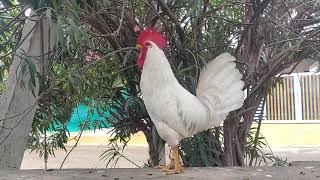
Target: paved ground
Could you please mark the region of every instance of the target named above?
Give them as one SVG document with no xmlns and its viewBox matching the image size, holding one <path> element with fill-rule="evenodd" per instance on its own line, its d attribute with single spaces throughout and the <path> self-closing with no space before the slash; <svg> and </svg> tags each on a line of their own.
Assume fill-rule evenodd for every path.
<svg viewBox="0 0 320 180">
<path fill-rule="evenodd" d="M 146 168 L 134 169 L 135 168 L 125 169 L 120 168 L 116 169 L 80 169 L 58 170 L 47 171 L 41 170 L 8 171 L 4 171 L 0 170 L 0 180 L 12 180 L 16 179 L 31 180 L 85 180 L 89 179 L 100 180 L 145 180 L 156 179 L 195 180 L 269 180 L 273 179 L 280 180 L 307 180 L 320 179 L 320 167 L 307 167 L 295 166 L 293 167 L 271 167 L 249 168 L 187 168 L 183 174 L 166 176 L 157 169 Z"/>
<path fill-rule="evenodd" d="M 78 146 L 70 155 L 70 156 L 65 163 L 64 168 L 105 168 L 106 162 L 100 159 L 99 157 L 107 148 L 107 146 Z M 283 158 L 287 158 L 289 162 L 294 161 L 320 161 L 320 147 L 312 147 L 307 148 L 272 148 L 274 154 L 278 155 Z M 128 146 L 123 154 L 127 157 L 132 161 L 141 166 L 147 161 L 148 157 L 148 148 L 144 146 Z M 24 157 L 21 169 L 43 169 L 44 165 L 43 160 L 40 159 L 37 153 L 31 153 L 27 151 Z M 62 161 L 66 154 L 64 151 L 56 151 L 56 157 L 51 157 L 48 162 L 48 168 L 58 169 Z M 125 159 L 121 158 L 117 166 L 115 167 L 126 168 L 135 168 L 136 166 Z M 71 147 L 67 147 L 68 151 Z"/>
<path fill-rule="evenodd" d="M 153 179 L 202 180 L 212 179 L 215 180 L 263 180 L 267 179 L 296 180 L 309 180 L 316 179 L 320 180 L 320 147 L 306 148 L 272 148 L 274 153 L 282 158 L 286 158 L 291 162 L 293 166 L 287 167 L 267 167 L 245 168 L 187 168 L 184 174 L 179 175 L 167 176 L 162 173 L 157 169 L 143 168 L 135 169 L 133 164 L 123 159 L 120 160 L 117 166 L 122 168 L 108 169 L 98 169 L 104 168 L 106 163 L 99 158 L 99 155 L 107 149 L 107 146 L 78 146 L 71 154 L 66 162 L 63 170 L 49 170 L 51 171 L 37 170 L 9 171 L 0 171 L 0 180 L 12 180 L 16 179 L 27 180 L 69 180 L 73 179 L 82 180 L 86 179 L 105 180 L 121 180 L 132 179 L 140 180 Z M 129 146 L 124 153 L 129 159 L 141 166 L 147 161 L 148 155 L 148 151 L 147 147 L 141 146 Z M 43 169 L 45 165 L 35 152 L 30 154 L 27 150 L 22 165 L 22 169 Z M 63 151 L 58 151 L 55 158 L 50 158 L 48 164 L 48 169 L 58 169 L 66 153 Z M 307 162 L 300 162 L 302 161 L 309 161 Z"/>
<path fill-rule="evenodd" d="M 285 147 L 279 148 L 273 147 L 272 150 L 274 154 L 278 155 L 283 158 L 287 158 L 289 162 L 290 161 L 320 161 L 320 147 Z"/>
<path fill-rule="evenodd" d="M 68 158 L 65 162 L 63 168 L 106 168 L 106 162 L 99 157 L 103 152 L 107 150 L 107 146 L 78 146 L 73 150 Z M 141 167 L 147 161 L 148 157 L 148 148 L 143 146 L 128 146 L 122 154 Z M 26 151 L 24 157 L 22 164 L 21 169 L 44 169 L 44 163 L 42 159 L 40 159 L 38 153 L 34 152 L 30 153 L 30 151 Z M 63 160 L 66 155 L 66 151 L 55 151 L 55 157 L 51 156 L 48 160 L 48 169 L 58 169 L 60 166 Z M 133 168 L 138 167 L 123 158 L 121 158 L 118 163 L 116 167 L 127 168 Z M 67 146 L 67 150 L 70 150 L 71 146 Z"/>
</svg>

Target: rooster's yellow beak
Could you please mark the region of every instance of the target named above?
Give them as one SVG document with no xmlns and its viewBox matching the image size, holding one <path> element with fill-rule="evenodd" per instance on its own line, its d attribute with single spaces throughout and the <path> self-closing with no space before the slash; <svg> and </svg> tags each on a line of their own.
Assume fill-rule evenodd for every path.
<svg viewBox="0 0 320 180">
<path fill-rule="evenodd" d="M 136 44 L 136 47 L 141 49 L 142 47 L 142 45 L 138 44 Z"/>
</svg>

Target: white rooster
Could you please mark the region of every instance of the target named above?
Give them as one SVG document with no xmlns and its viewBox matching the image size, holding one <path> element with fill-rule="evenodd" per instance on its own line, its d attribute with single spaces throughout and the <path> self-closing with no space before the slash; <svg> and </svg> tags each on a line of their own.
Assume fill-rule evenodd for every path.
<svg viewBox="0 0 320 180">
<path fill-rule="evenodd" d="M 173 151 L 173 157 L 170 163 L 166 166 L 162 166 L 161 171 L 171 174 L 181 173 L 183 169 L 180 162 L 178 145 L 182 139 L 193 136 L 197 133 L 219 125 L 226 117 L 228 113 L 241 107 L 244 100 L 244 93 L 242 89 L 244 85 L 241 73 L 236 69 L 235 58 L 227 53 L 222 54 L 212 61 L 208 63 L 202 71 L 200 75 L 198 86 L 196 92 L 196 96 L 192 94 L 180 85 L 173 73 L 169 63 L 162 49 L 166 46 L 166 39 L 156 30 L 146 29 L 140 33 L 137 41 L 141 51 L 137 63 L 142 70 L 140 86 L 143 99 L 147 110 L 161 138 L 166 141 Z"/>
</svg>

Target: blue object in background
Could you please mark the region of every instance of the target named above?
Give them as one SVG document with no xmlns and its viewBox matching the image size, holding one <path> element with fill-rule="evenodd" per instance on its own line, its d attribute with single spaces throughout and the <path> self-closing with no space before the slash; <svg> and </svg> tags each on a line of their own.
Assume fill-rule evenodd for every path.
<svg viewBox="0 0 320 180">
<path fill-rule="evenodd" d="M 91 122 L 98 121 L 104 121 L 105 117 L 99 115 L 96 109 L 94 109 L 90 112 L 89 112 L 91 108 L 83 104 L 79 104 L 74 110 L 71 116 L 71 118 L 69 122 L 67 127 L 68 127 L 69 132 L 79 132 L 80 130 L 80 124 L 86 121 L 86 120 Z M 109 112 L 105 112 L 104 116 L 110 116 L 110 114 Z M 92 127 L 91 129 L 93 129 Z M 89 116 L 88 114 L 89 113 Z"/>
</svg>

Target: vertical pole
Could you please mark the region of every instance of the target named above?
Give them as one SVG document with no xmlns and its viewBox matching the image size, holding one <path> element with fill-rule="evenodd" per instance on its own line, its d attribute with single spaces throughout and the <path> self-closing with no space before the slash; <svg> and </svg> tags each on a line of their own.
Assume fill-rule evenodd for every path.
<svg viewBox="0 0 320 180">
<path fill-rule="evenodd" d="M 295 120 L 299 121 L 303 120 L 302 115 L 302 109 L 301 92 L 301 86 L 299 77 L 298 73 L 293 73 L 294 81 L 294 90 L 295 104 L 294 109 L 295 107 L 295 114 L 296 118 Z"/>
</svg>

